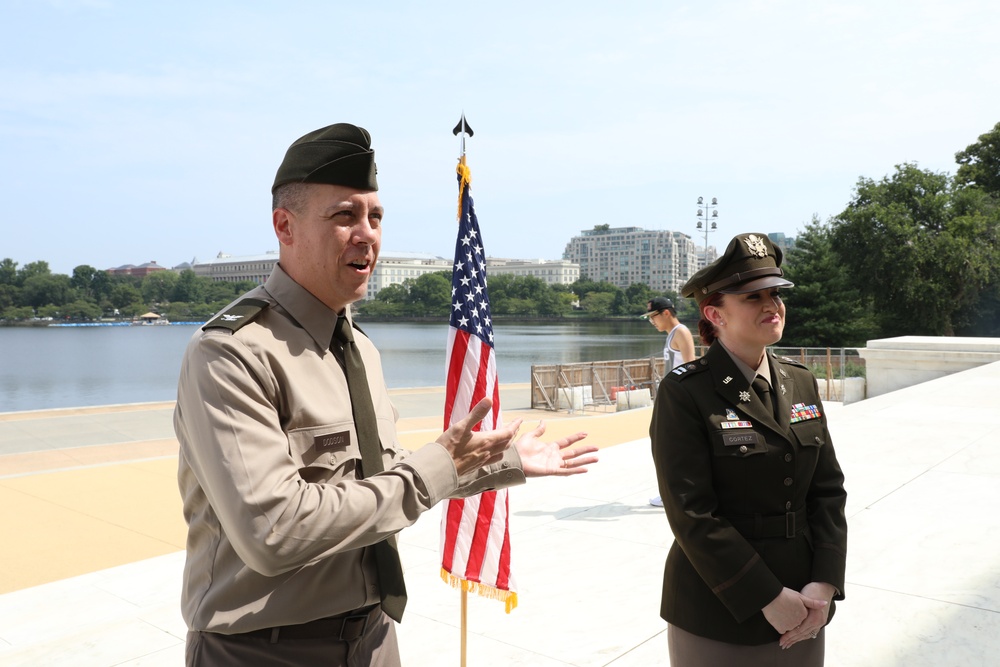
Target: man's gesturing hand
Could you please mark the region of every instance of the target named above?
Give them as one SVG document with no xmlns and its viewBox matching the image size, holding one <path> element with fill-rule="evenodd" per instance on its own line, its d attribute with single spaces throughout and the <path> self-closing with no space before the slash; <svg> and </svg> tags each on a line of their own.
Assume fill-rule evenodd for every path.
<svg viewBox="0 0 1000 667">
<path fill-rule="evenodd" d="M 482 432 L 473 430 L 491 409 L 492 401 L 485 397 L 473 408 L 465 418 L 455 423 L 436 440 L 450 453 L 460 476 L 473 470 L 499 461 L 519 430 L 522 420 L 518 419 L 497 430 Z"/>
<path fill-rule="evenodd" d="M 597 447 L 583 447 L 572 449 L 566 449 L 586 437 L 586 433 L 580 432 L 555 441 L 546 443 L 539 439 L 545 432 L 545 423 L 540 421 L 537 427 L 517 440 L 514 445 L 520 457 L 523 471 L 526 477 L 536 477 L 553 475 L 562 476 L 588 472 L 586 466 L 597 462 L 598 457 L 589 455 L 597 451 Z"/>
</svg>

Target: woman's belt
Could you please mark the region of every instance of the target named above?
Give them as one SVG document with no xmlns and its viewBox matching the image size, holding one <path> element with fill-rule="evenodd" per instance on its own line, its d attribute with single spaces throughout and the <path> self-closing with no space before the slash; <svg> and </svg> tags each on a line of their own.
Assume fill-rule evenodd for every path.
<svg viewBox="0 0 1000 667">
<path fill-rule="evenodd" d="M 749 539 L 780 538 L 778 537 L 793 538 L 804 531 L 808 527 L 806 510 L 804 507 L 795 511 L 777 515 L 764 515 L 759 513 L 751 515 L 737 515 L 725 517 L 741 535 Z"/>
</svg>

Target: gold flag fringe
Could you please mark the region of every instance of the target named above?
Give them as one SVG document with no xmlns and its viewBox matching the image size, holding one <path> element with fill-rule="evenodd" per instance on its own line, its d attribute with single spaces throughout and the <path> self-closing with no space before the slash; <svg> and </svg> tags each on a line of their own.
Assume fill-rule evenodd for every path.
<svg viewBox="0 0 1000 667">
<path fill-rule="evenodd" d="M 486 598 L 501 601 L 505 603 L 505 612 L 509 614 L 518 605 L 516 592 L 503 590 L 484 584 L 468 581 L 449 573 L 443 566 L 440 571 L 442 580 L 447 584 L 454 588 L 473 593 Z"/>
<path fill-rule="evenodd" d="M 458 199 L 458 206 L 457 219 L 461 219 L 462 209 L 462 199 L 466 188 L 471 182 L 471 169 L 467 166 L 465 154 L 459 159 L 459 163 L 456 170 L 460 177 L 460 183 Z"/>
</svg>

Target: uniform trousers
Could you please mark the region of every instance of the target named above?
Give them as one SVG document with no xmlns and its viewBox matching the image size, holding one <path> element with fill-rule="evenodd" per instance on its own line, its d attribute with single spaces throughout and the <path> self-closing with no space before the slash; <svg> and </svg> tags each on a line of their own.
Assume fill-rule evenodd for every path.
<svg viewBox="0 0 1000 667">
<path fill-rule="evenodd" d="M 823 667 L 825 652 L 825 628 L 820 630 L 815 639 L 801 641 L 786 649 L 782 649 L 777 641 L 761 645 L 744 645 L 722 642 L 698 636 L 668 624 L 668 642 L 670 663 L 671 667 L 717 667 L 736 664 L 740 667 Z"/>
<path fill-rule="evenodd" d="M 366 625 L 363 634 L 351 640 L 343 640 L 337 637 L 303 638 L 281 639 L 280 628 L 275 641 L 256 632 L 251 635 L 227 635 L 218 633 L 191 631 L 187 634 L 186 653 L 186 667 L 231 667 L 235 665 L 262 665 L 288 667 L 311 667 L 318 664 L 327 667 L 400 667 L 401 665 L 394 621 L 380 611 Z"/>
</svg>

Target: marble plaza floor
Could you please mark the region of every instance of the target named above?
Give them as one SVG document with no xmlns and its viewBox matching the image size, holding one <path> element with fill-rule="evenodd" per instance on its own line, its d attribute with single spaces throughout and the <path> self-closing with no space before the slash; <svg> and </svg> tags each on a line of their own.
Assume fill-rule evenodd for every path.
<svg viewBox="0 0 1000 667">
<path fill-rule="evenodd" d="M 0 414 L 0 498 L 6 530 L 0 557 L 0 665 L 162 666 L 183 664 L 184 625 L 177 610 L 184 532 L 175 482 L 176 445 L 169 430 L 169 403 L 82 410 Z M 828 404 L 833 439 L 847 476 L 850 538 L 846 595 L 827 636 L 827 666 L 1000 665 L 1000 362 L 846 406 Z M 502 398 L 508 416 L 545 417 L 554 437 L 583 429 L 601 449 L 601 461 L 590 473 L 567 479 L 531 480 L 511 493 L 513 547 L 520 606 L 507 616 L 499 603 L 470 597 L 468 617 L 468 666 L 639 667 L 666 665 L 666 625 L 657 615 L 662 567 L 671 539 L 663 513 L 646 502 L 656 491 L 646 434 L 650 408 L 610 414 L 539 413 L 528 410 L 525 387 L 514 387 Z M 434 510 L 400 536 L 410 600 L 399 634 L 404 663 L 410 667 L 459 665 L 459 595 L 439 580 L 438 511 Z M 440 394 L 435 390 L 419 390 L 398 395 L 404 443 L 414 446 L 437 435 Z"/>
</svg>

